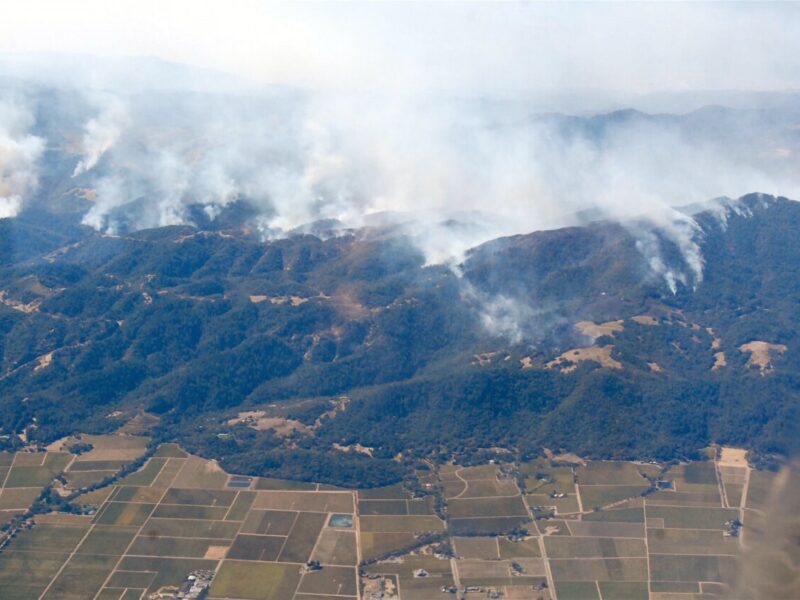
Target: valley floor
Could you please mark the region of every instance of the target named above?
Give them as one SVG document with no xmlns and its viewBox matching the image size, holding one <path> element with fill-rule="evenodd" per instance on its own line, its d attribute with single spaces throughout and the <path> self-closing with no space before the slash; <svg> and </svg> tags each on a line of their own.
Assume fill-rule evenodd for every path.
<svg viewBox="0 0 800 600">
<path fill-rule="evenodd" d="M 117 600 L 172 597 L 255 600 L 436 600 L 449 598 L 697 600 L 729 596 L 737 581 L 742 551 L 759 532 L 775 474 L 750 469 L 742 452 L 724 448 L 713 461 L 673 465 L 599 461 L 565 464 L 545 458 L 522 464 L 442 465 L 418 472 L 422 493 L 412 494 L 401 485 L 365 490 L 348 490 L 325 485 L 229 475 L 214 462 L 190 455 L 171 443 L 145 455 L 146 437 L 118 436 L 83 436 L 93 450 L 76 456 L 65 442 L 59 452 L 0 454 L 0 505 L 7 530 L 0 542 L 0 598 L 9 599 L 39 598 Z M 71 499 L 72 512 L 24 513 L 44 488 Z M 115 479 L 112 473 L 145 457 L 142 467 Z"/>
</svg>

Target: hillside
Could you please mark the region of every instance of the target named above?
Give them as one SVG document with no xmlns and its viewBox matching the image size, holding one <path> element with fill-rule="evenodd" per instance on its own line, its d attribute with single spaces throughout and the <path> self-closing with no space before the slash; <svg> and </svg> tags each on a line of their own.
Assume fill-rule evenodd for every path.
<svg viewBox="0 0 800 600">
<path fill-rule="evenodd" d="M 14 447 L 16 433 L 44 443 L 78 431 L 106 432 L 144 411 L 160 418 L 151 435 L 177 442 L 238 472 L 369 486 L 397 481 L 416 458 L 436 453 L 469 462 L 496 446 L 534 457 L 545 447 L 575 452 L 584 457 L 621 459 L 693 457 L 711 442 L 748 447 L 763 455 L 788 453 L 794 440 L 789 427 L 800 415 L 800 357 L 797 340 L 800 203 L 754 194 L 729 207 L 697 214 L 695 239 L 704 260 L 702 280 L 691 277 L 686 260 L 670 236 L 651 233 L 663 263 L 678 276 L 674 293 L 645 257 L 638 227 L 603 222 L 494 240 L 471 250 L 459 269 L 428 265 L 410 240 L 390 229 L 364 229 L 325 239 L 305 234 L 265 242 L 235 217 L 204 228 L 176 226 L 111 236 L 78 225 L 75 218 L 30 210 L 0 223 L 0 422 L 6 446 Z"/>
</svg>

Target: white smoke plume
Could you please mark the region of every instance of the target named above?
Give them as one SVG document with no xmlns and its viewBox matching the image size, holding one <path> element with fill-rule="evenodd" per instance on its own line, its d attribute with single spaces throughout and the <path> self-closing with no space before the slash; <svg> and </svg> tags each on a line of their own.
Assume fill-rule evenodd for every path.
<svg viewBox="0 0 800 600">
<path fill-rule="evenodd" d="M 102 156 L 117 143 L 122 132 L 127 127 L 129 119 L 125 103 L 116 96 L 109 94 L 96 94 L 93 98 L 93 103 L 99 110 L 99 114 L 87 122 L 84 127 L 84 133 L 81 143 L 81 150 L 82 156 L 75 168 L 72 176 L 75 177 L 90 170 L 95 167 Z"/>
<path fill-rule="evenodd" d="M 45 147 L 44 139 L 31 134 L 30 130 L 34 123 L 33 115 L 17 100 L 9 98 L 0 98 L 0 219 L 16 216 L 22 209 L 25 202 L 30 194 L 35 191 L 38 184 L 38 163 Z"/>
<path fill-rule="evenodd" d="M 501 104 L 462 102 L 426 97 L 308 95 L 225 99 L 230 105 L 200 99 L 186 106 L 161 108 L 121 107 L 116 99 L 87 125 L 84 157 L 75 172 L 91 168 L 105 152 L 109 166 L 96 178 L 97 198 L 83 222 L 101 230 L 134 229 L 189 222 L 191 205 L 200 205 L 211 219 L 236 200 L 245 200 L 256 209 L 264 233 L 271 238 L 318 219 L 338 220 L 345 228 L 378 222 L 402 222 L 432 263 L 458 263 L 470 247 L 499 236 L 574 224 L 582 212 L 628 223 L 653 270 L 674 290 L 678 281 L 693 286 L 701 281 L 703 267 L 692 219 L 674 207 L 724 195 L 737 196 L 754 190 L 791 195 L 800 191 L 800 175 L 786 165 L 796 163 L 796 147 L 779 161 L 770 153 L 773 146 L 786 146 L 780 128 L 753 141 L 750 134 L 763 124 L 744 122 L 722 132 L 677 124 L 674 120 L 627 112 L 582 119 L 562 116 L 531 116 Z M 663 261 L 653 231 L 659 231 L 681 250 L 687 272 L 672 272 Z M 740 139 L 751 139 L 746 149 L 733 142 Z"/>
</svg>

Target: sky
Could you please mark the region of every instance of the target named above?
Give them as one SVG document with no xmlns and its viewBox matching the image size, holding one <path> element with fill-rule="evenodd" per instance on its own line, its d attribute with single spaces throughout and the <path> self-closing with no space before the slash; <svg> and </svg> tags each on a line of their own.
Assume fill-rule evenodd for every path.
<svg viewBox="0 0 800 600">
<path fill-rule="evenodd" d="M 0 23 L 0 54 L 10 54 L 22 63 L 25 55 L 47 53 L 85 54 L 104 57 L 149 56 L 232 74 L 253 85 L 277 84 L 340 91 L 384 91 L 394 93 L 430 91 L 464 94 L 514 95 L 575 90 L 597 90 L 641 94 L 660 91 L 709 90 L 800 90 L 800 3 L 510 3 L 280 3 L 251 1 L 155 0 L 30 0 L 6 3 Z"/>
</svg>

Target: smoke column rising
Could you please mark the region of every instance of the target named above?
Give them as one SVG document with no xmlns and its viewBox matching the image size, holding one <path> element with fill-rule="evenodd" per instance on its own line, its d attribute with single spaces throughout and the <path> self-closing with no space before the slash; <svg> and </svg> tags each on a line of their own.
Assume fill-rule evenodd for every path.
<svg viewBox="0 0 800 600">
<path fill-rule="evenodd" d="M 44 150 L 44 140 L 29 133 L 34 121 L 33 117 L 27 109 L 14 98 L 0 98 L 0 218 L 14 217 L 21 211 L 24 202 L 35 190 L 38 184 L 38 162 Z"/>
</svg>

